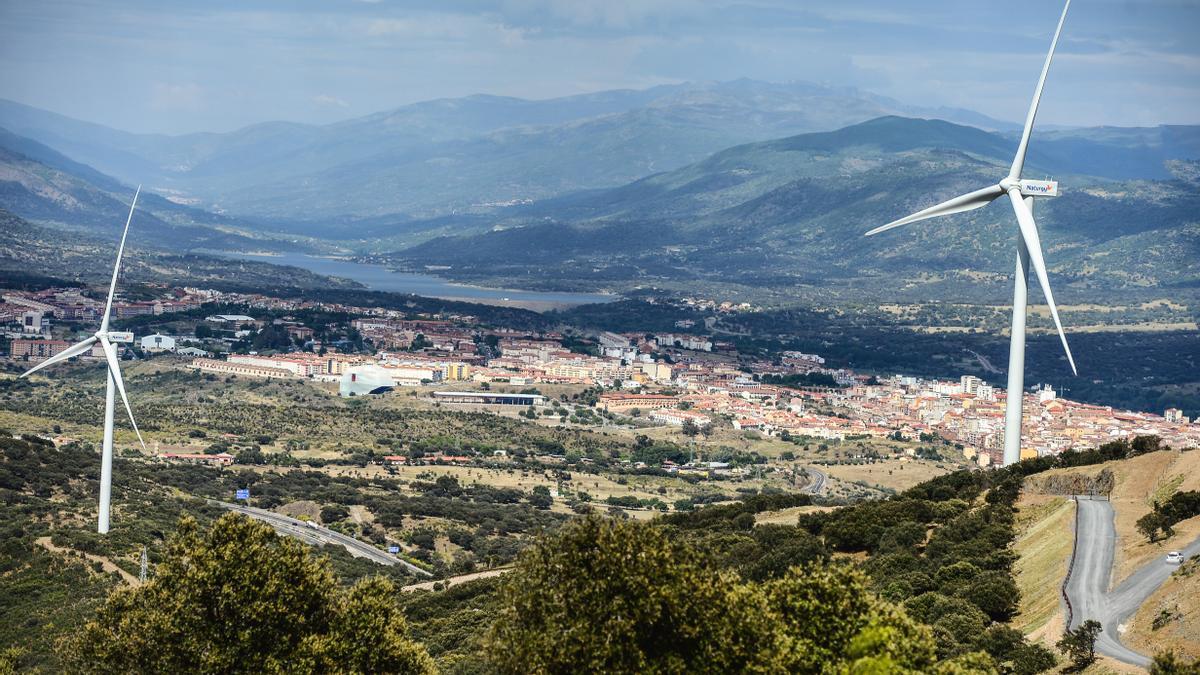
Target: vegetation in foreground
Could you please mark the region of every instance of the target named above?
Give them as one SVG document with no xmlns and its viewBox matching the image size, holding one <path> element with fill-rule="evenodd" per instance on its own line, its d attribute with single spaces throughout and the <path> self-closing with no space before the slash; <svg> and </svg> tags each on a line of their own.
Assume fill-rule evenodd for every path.
<svg viewBox="0 0 1200 675">
<path fill-rule="evenodd" d="M 23 667 L 86 670 L 86 662 L 108 670 L 197 670 L 193 662 L 235 672 L 249 662 L 272 664 L 266 670 L 330 671 L 351 663 L 362 669 L 420 673 L 434 666 L 446 673 L 607 671 L 612 672 L 1042 672 L 1056 665 L 1055 656 L 1008 626 L 1018 601 L 1013 576 L 1014 505 L 1025 477 L 1051 468 L 1092 464 L 1135 454 L 1130 444 L 1114 443 L 1099 449 L 1034 460 L 1001 470 L 952 473 L 927 482 L 891 499 L 802 515 L 796 525 L 755 525 L 755 514 L 791 504 L 785 496 L 762 495 L 637 523 L 591 515 L 533 540 L 508 576 L 471 582 L 445 590 L 398 593 L 384 580 L 340 577 L 298 543 L 282 540 L 264 526 L 229 515 L 216 520 L 207 532 L 186 519 L 157 560 L 150 584 L 112 593 L 89 621 L 78 617 L 59 646 L 66 663 L 33 652 L 4 657 Z M 11 482 L 12 456 L 45 447 L 15 440 L 6 445 L 4 478 Z M 1159 673 L 1189 667 L 1164 655 Z M 16 644 L 17 629 L 9 623 L 0 648 Z M 15 533 L 9 548 L 26 544 L 31 532 Z M 46 570 L 41 583 L 55 588 L 57 570 Z M 10 578 L 26 567 L 19 559 L 9 564 Z M 388 659 L 368 668 L 368 658 Z"/>
<path fill-rule="evenodd" d="M 344 590 L 337 584 L 327 559 L 313 557 L 303 544 L 278 536 L 270 527 L 230 513 L 217 520 L 207 532 L 201 532 L 193 519 L 184 519 L 168 543 L 164 560 L 156 567 L 154 578 L 145 585 L 115 591 L 76 638 L 68 640 L 69 668 L 76 672 L 282 672 L 303 673 L 364 672 L 431 673 L 434 664 L 424 649 L 406 638 L 407 624 L 395 599 L 395 588 L 388 579 L 369 577 Z"/>
<path fill-rule="evenodd" d="M 990 670 L 991 659 L 980 651 L 940 660 L 932 630 L 909 617 L 903 609 L 869 592 L 867 577 L 845 565 L 792 567 L 778 577 L 757 583 L 707 565 L 694 546 L 653 525 L 590 518 L 574 523 L 552 540 L 525 553 L 501 593 L 501 610 L 486 640 L 490 664 L 500 673 L 553 672 L 702 673 L 757 672 L 796 673 L 839 672 L 949 673 Z"/>
</svg>

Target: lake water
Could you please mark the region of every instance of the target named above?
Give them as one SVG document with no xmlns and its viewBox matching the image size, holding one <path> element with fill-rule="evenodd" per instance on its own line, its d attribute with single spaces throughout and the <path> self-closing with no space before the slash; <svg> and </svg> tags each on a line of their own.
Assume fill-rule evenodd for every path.
<svg viewBox="0 0 1200 675">
<path fill-rule="evenodd" d="M 552 292 L 489 288 L 453 283 L 431 275 L 393 272 L 385 266 L 292 253 L 273 255 L 259 255 L 224 252 L 227 257 L 298 267 L 323 275 L 340 277 L 353 280 L 372 290 L 414 294 L 421 296 L 527 308 L 541 310 L 612 301 L 618 299 L 616 295 L 593 293 Z"/>
</svg>

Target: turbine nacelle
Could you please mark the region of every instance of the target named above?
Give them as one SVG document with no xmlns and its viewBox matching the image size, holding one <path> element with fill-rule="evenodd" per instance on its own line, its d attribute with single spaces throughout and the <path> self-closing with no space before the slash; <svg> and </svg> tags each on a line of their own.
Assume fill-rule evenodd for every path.
<svg viewBox="0 0 1200 675">
<path fill-rule="evenodd" d="M 1056 181 L 1021 179 L 1019 182 L 1019 188 L 1022 196 L 1031 197 L 1056 197 L 1060 196 L 1058 184 Z"/>
<path fill-rule="evenodd" d="M 1005 192 L 1009 192 L 1016 188 L 1022 196 L 1033 197 L 1056 197 L 1060 195 L 1057 181 L 1029 179 L 1006 177 L 998 183 L 998 187 Z"/>
</svg>

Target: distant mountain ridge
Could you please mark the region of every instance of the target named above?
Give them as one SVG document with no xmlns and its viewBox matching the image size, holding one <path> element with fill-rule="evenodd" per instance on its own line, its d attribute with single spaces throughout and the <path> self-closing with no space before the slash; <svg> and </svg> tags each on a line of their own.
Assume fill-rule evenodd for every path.
<svg viewBox="0 0 1200 675">
<path fill-rule="evenodd" d="M 398 214 L 426 216 L 485 209 L 491 204 L 550 197 L 575 190 L 616 186 L 656 172 L 678 168 L 731 145 L 809 131 L 833 129 L 890 113 L 942 116 L 1000 129 L 1012 126 L 969 111 L 949 109 L 924 110 L 855 90 L 799 83 L 778 84 L 736 79 L 731 82 L 666 85 L 644 90 L 618 90 L 538 101 L 484 95 L 430 101 L 324 126 L 269 121 L 224 134 L 204 133 L 170 136 L 122 132 L 0 99 L 0 125 L 125 181 L 138 182 L 210 209 L 275 221 L 308 220 L 349 215 L 364 218 Z"/>
<path fill-rule="evenodd" d="M 105 238 L 105 232 L 118 232 L 125 221 L 134 188 L 37 142 L 0 128 L 0 209 L 41 225 L 39 232 L 68 230 L 84 242 Z M 146 246 L 168 251 L 183 252 L 199 249 L 296 248 L 295 244 L 284 241 L 265 242 L 252 234 L 249 228 L 234 219 L 172 202 L 158 195 L 144 190 L 139 200 L 138 221 L 147 233 Z"/>
<path fill-rule="evenodd" d="M 980 275 L 999 279 L 1011 269 L 1012 223 L 1004 210 L 988 208 L 865 240 L 865 230 L 947 198 L 994 182 L 1010 162 L 1017 138 L 1004 122 L 991 131 L 941 120 L 873 113 L 900 104 L 855 91 L 800 84 L 776 85 L 746 80 L 612 92 L 542 101 L 480 96 L 427 102 L 322 127 L 270 122 L 232 132 L 171 137 L 128 134 L 0 101 L 0 120 L 18 123 L 18 133 L 0 132 L 0 208 L 54 228 L 117 227 L 122 220 L 129 187 L 89 156 L 118 166 L 131 161 L 161 177 L 158 193 L 143 193 L 146 213 L 170 250 L 318 249 L 360 252 L 413 270 L 436 264 L 453 278 L 534 288 L 627 289 L 642 283 L 706 281 L 766 287 L 827 283 L 886 286 L 891 279 Z M 1199 125 L 1151 127 L 1035 131 L 1026 176 L 1059 178 L 1065 196 L 1038 202 L 1051 268 L 1081 287 L 1200 287 Z M 786 134 L 793 126 L 823 131 Z M 727 138 L 763 138 L 733 145 Z M 19 133 L 32 130 L 54 143 Z"/>
<path fill-rule="evenodd" d="M 427 236 L 419 220 L 452 219 L 432 229 L 433 234 L 478 230 L 477 217 L 505 216 L 512 206 L 557 199 L 577 192 L 612 188 L 693 164 L 729 147 L 819 131 L 832 131 L 884 116 L 938 118 L 982 128 L 1010 140 L 1016 126 L 966 110 L 920 108 L 858 90 L 796 82 L 781 84 L 744 80 L 666 85 L 643 90 L 616 90 L 537 101 L 486 95 L 423 102 L 323 126 L 270 121 L 226 133 L 199 133 L 176 136 L 126 133 L 0 99 L 0 125 L 119 180 L 138 183 L 173 200 L 258 223 L 259 227 L 336 240 L 393 239 L 400 243 Z M 1048 168 L 1118 180 L 1170 178 L 1164 162 L 1196 158 L 1200 142 L 1200 126 L 1038 131 L 1036 148 Z"/>
<path fill-rule="evenodd" d="M 982 275 L 998 282 L 1010 275 L 1014 226 L 1009 212 L 993 207 L 920 223 L 877 237 L 863 238 L 866 230 L 961 193 L 991 184 L 1006 170 L 1016 143 L 1004 136 L 938 120 L 917 120 L 892 116 L 840 129 L 733 147 L 675 171 L 660 173 L 617 188 L 566 196 L 517 210 L 487 233 L 434 239 L 391 256 L 397 264 L 451 266 L 450 275 L 465 280 L 503 277 L 536 283 L 537 278 L 568 286 L 590 278 L 615 289 L 642 282 L 695 280 L 763 286 L 891 284 L 924 276 Z M 1194 161 L 1165 162 L 1162 180 L 1119 181 L 1080 174 L 1113 142 L 1086 145 L 1092 152 L 1081 158 L 1057 152 L 1053 142 L 1035 143 L 1029 154 L 1027 175 L 1056 175 L 1064 185 L 1062 198 L 1038 200 L 1038 217 L 1052 272 L 1081 287 L 1192 286 L 1200 283 L 1200 193 Z"/>
</svg>

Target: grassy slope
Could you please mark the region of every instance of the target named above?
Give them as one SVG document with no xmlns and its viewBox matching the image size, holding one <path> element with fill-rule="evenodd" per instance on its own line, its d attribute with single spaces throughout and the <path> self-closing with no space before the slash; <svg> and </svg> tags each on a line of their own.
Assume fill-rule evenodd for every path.
<svg viewBox="0 0 1200 675">
<path fill-rule="evenodd" d="M 1146 671 L 1139 667 L 1130 665 L 1105 656 L 1098 656 L 1095 663 L 1082 671 L 1077 675 L 1143 675 Z M 1068 667 L 1064 666 L 1057 670 L 1051 672 L 1062 673 L 1071 673 Z"/>
<path fill-rule="evenodd" d="M 1065 573 L 1072 547 L 1074 508 L 1070 500 L 1061 497 L 1025 494 L 1018 502 L 1017 537 L 1013 546 L 1019 558 L 1016 568 L 1016 580 L 1021 593 L 1020 613 L 1013 619 L 1013 628 L 1029 635 L 1042 633 L 1055 638 L 1062 625 L 1063 619 L 1057 590 Z"/>
<path fill-rule="evenodd" d="M 755 514 L 755 524 L 794 525 L 800 515 L 807 513 L 818 512 L 833 510 L 833 507 L 814 505 L 808 505 L 804 506 L 790 507 L 784 509 L 769 511 L 765 511 Z"/>
<path fill-rule="evenodd" d="M 1194 599 L 1200 598 L 1200 564 L 1194 560 L 1178 571 L 1151 596 L 1129 623 L 1125 639 L 1128 644 L 1143 650 L 1153 649 L 1158 650 L 1170 649 L 1194 658 L 1200 658 L 1200 603 Z M 1153 625 L 1154 619 L 1164 612 L 1172 618 L 1156 629 Z"/>
</svg>

